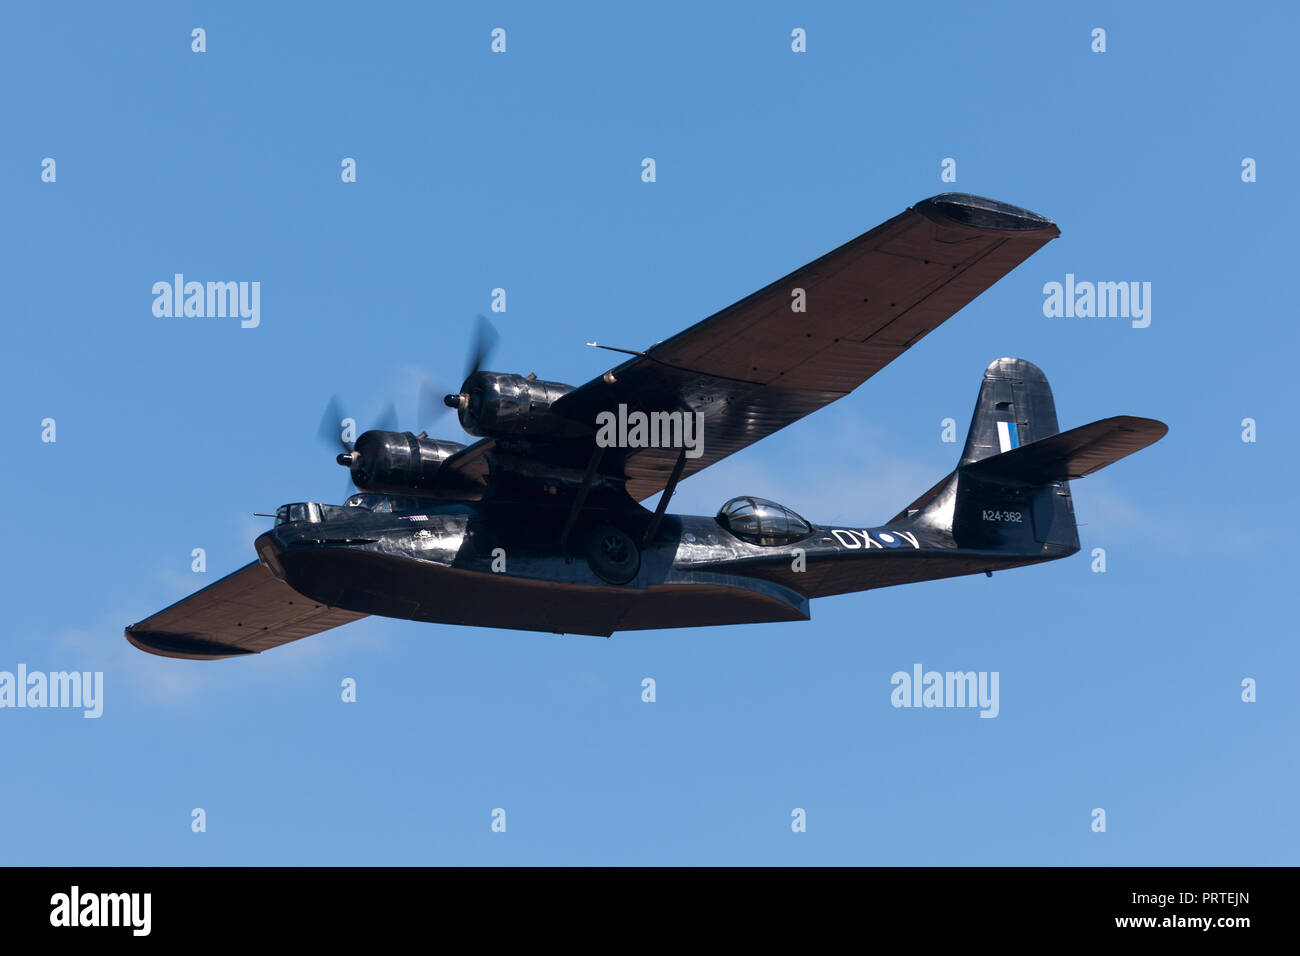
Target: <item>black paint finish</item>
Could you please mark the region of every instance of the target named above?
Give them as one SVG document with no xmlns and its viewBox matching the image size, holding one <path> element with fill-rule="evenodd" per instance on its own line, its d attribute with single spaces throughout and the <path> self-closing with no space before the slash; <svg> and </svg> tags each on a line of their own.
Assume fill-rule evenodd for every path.
<svg viewBox="0 0 1300 956">
<path fill-rule="evenodd" d="M 1059 434 L 1051 390 L 1041 371 L 1023 359 L 998 359 L 986 371 L 965 448 L 955 470 L 882 527 L 812 525 L 777 504 L 750 497 L 730 502 L 720 518 L 652 513 L 637 502 L 848 393 L 1059 232 L 1046 218 L 991 200 L 949 193 L 927 201 L 580 387 L 474 370 L 457 400 L 464 426 L 483 439 L 468 447 L 403 433 L 368 432 L 341 459 L 363 491 L 345 506 L 305 505 L 282 507 L 276 526 L 255 540 L 258 561 L 127 629 L 127 638 L 142 650 L 168 657 L 204 659 L 247 655 L 372 614 L 429 622 L 607 636 L 617 631 L 804 620 L 815 597 L 1005 569 L 1066 557 L 1079 549 L 1069 482 L 1157 441 L 1168 429 L 1152 419 L 1116 417 Z M 598 448 L 595 417 L 622 405 L 634 411 L 698 414 L 705 425 L 702 453 L 690 458 L 679 448 Z M 802 293 L 807 310 L 791 309 Z"/>
</svg>

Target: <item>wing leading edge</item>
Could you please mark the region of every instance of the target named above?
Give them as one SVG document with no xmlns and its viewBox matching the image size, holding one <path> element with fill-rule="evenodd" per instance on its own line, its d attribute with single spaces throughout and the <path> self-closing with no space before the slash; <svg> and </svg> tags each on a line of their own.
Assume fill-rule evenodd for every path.
<svg viewBox="0 0 1300 956">
<path fill-rule="evenodd" d="M 1018 207 L 966 194 L 945 194 L 922 201 L 890 220 L 574 390 L 554 404 L 553 411 L 592 424 L 597 414 L 624 404 L 631 410 L 700 412 L 704 418 L 703 454 L 686 460 L 683 477 L 689 476 L 851 392 L 1056 236 L 1060 230 L 1049 220 Z M 639 501 L 664 489 L 678 457 L 676 448 L 645 448 L 624 451 L 620 465 L 629 495 Z M 802 289 L 803 313 L 792 308 L 799 298 Z"/>
<path fill-rule="evenodd" d="M 126 638 L 137 648 L 159 656 L 198 660 L 211 660 L 260 652 L 368 616 L 360 613 L 327 607 L 305 597 L 277 579 L 261 564 L 255 561 L 144 620 L 126 628 Z"/>
</svg>

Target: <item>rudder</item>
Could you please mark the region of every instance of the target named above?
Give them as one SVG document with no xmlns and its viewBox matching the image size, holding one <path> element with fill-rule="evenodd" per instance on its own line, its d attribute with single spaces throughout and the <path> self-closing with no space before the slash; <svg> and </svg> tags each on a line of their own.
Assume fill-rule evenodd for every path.
<svg viewBox="0 0 1300 956">
<path fill-rule="evenodd" d="M 960 547 L 1027 553 L 1071 553 L 1079 547 L 1068 482 L 1035 486 L 989 480 L 965 467 L 1059 434 L 1059 427 L 1051 388 L 1042 370 L 1022 358 L 999 357 L 986 368 L 964 450 L 956 474 L 952 534 Z"/>
<path fill-rule="evenodd" d="M 1072 554 L 1080 549 L 1069 481 L 1093 473 L 1158 441 L 1169 430 L 1163 422 L 1132 416 L 1115 416 L 1060 433 L 1051 388 L 1040 369 L 1023 359 L 1000 358 L 986 368 L 963 454 L 957 468 L 893 519 L 950 535 L 958 548 L 1047 559 Z"/>
<path fill-rule="evenodd" d="M 1077 551 L 1079 546 L 1068 482 L 1046 483 L 1038 486 L 992 479 L 966 467 L 1058 434 L 1059 429 L 1052 391 L 1042 370 L 1024 359 L 1006 357 L 995 360 L 985 371 L 962 456 L 956 471 L 898 516 L 950 533 L 960 548 L 1057 557 Z"/>
<path fill-rule="evenodd" d="M 1052 392 L 1044 374 L 1037 366 L 1023 359 L 1003 357 L 996 360 L 987 367 L 977 400 L 960 465 L 966 465 L 1057 434 L 1059 430 Z"/>
</svg>

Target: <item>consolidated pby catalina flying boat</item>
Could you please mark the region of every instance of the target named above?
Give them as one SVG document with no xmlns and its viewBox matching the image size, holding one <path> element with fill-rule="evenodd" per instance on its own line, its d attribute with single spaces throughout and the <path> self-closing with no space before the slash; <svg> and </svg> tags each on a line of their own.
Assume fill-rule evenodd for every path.
<svg viewBox="0 0 1300 956">
<path fill-rule="evenodd" d="M 965 194 L 945 194 L 919 202 L 891 220 L 578 387 L 480 368 L 487 349 L 482 336 L 461 391 L 444 399 L 477 442 L 467 445 L 389 429 L 368 430 L 336 456 L 359 491 L 339 506 L 306 501 L 279 507 L 273 528 L 255 539 L 256 561 L 126 629 L 129 642 L 157 656 L 206 660 L 254 654 L 373 614 L 418 621 L 604 636 L 624 630 L 808 620 L 812 599 L 900 584 L 1004 570 L 1070 556 L 1080 549 L 1069 483 L 1159 440 L 1168 427 L 1151 419 L 1119 415 L 1059 433 L 1052 393 L 1041 370 L 1020 358 L 1000 358 L 986 368 L 963 452 L 953 471 L 880 526 L 822 526 L 777 503 L 748 495 L 733 497 L 713 516 L 672 515 L 666 510 L 679 482 L 853 391 L 1059 233 L 1053 222 L 1021 208 Z M 324 428 L 338 434 L 340 415 L 331 407 Z M 653 511 L 639 504 L 659 494 Z"/>
</svg>

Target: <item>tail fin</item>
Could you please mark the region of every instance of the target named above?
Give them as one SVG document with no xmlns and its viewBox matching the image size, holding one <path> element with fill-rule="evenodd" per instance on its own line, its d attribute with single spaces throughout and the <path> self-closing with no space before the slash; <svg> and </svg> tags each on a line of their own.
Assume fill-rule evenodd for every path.
<svg viewBox="0 0 1300 956">
<path fill-rule="evenodd" d="M 1053 396 L 1044 374 L 1034 365 L 1021 359 L 1001 358 L 986 369 L 963 455 L 956 470 L 895 518 L 951 533 L 958 547 L 1052 557 L 1074 553 L 1079 546 L 1068 480 L 1090 474 L 1160 439 L 1168 430 L 1162 422 L 1128 416 L 1109 418 L 1059 434 Z"/>
<path fill-rule="evenodd" d="M 985 371 L 967 438 L 958 469 L 1057 434 L 1058 426 L 1051 389 L 1040 369 L 1023 359 L 1002 358 L 991 363 Z M 952 523 L 951 508 L 943 509 L 943 498 L 951 498 L 949 484 L 954 485 L 959 471 L 953 471 L 892 519 L 893 523 L 914 518 L 950 530 Z"/>
<path fill-rule="evenodd" d="M 1057 418 L 1051 389 L 1042 371 L 1024 359 L 1000 358 L 989 365 L 985 372 L 962 457 L 959 466 L 964 466 L 1058 434 Z"/>
</svg>

